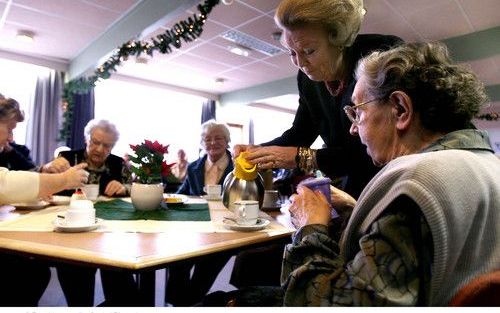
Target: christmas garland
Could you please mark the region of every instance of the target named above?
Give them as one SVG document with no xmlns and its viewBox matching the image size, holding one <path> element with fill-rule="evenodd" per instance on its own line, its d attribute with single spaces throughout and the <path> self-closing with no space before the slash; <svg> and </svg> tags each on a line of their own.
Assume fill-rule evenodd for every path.
<svg viewBox="0 0 500 313">
<path fill-rule="evenodd" d="M 203 30 L 203 26 L 209 14 L 215 6 L 219 4 L 219 0 L 206 0 L 197 6 L 199 12 L 188 18 L 177 23 L 170 29 L 146 42 L 137 40 L 130 41 L 123 44 L 114 52 L 112 56 L 95 70 L 93 75 L 88 77 L 84 77 L 67 82 L 64 87 L 63 94 L 63 122 L 59 136 L 59 140 L 63 141 L 67 139 L 71 132 L 71 127 L 74 104 L 73 95 L 85 93 L 93 87 L 101 79 L 108 79 L 112 72 L 116 72 L 116 67 L 120 65 L 122 61 L 127 60 L 129 56 L 140 56 L 143 52 L 152 57 L 155 51 L 165 54 L 172 52 L 172 46 L 178 49 L 181 48 L 181 38 L 185 42 L 191 42 L 200 36 Z"/>
<path fill-rule="evenodd" d="M 476 118 L 478 119 L 490 121 L 498 121 L 496 120 L 500 119 L 500 113 L 496 112 L 490 112 L 492 113 L 487 113 L 479 115 Z"/>
</svg>

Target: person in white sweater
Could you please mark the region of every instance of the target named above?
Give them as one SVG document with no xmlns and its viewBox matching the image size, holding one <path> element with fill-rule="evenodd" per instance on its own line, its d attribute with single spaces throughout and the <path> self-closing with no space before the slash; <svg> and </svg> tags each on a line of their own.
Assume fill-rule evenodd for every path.
<svg viewBox="0 0 500 313">
<path fill-rule="evenodd" d="M 42 198 L 46 198 L 58 191 L 80 187 L 87 182 L 88 174 L 85 170 L 86 164 L 82 163 L 75 166 L 62 173 L 56 174 L 46 174 L 34 172 L 18 171 L 11 171 L 0 166 L 0 205 L 17 202 L 30 202 Z M 47 265 L 5 252 L 0 255 L 0 275 L 4 286 L 3 291 L 0 295 L 0 306 L 36 306 L 47 285 L 50 278 L 50 272 Z M 18 115 L 22 114 L 16 101 L 12 99 L 0 99 L 0 146 L 5 145 L 17 123 Z"/>
<path fill-rule="evenodd" d="M 216 296 L 233 305 L 338 306 L 445 306 L 461 288 L 477 276 L 500 269 L 500 160 L 495 156 L 486 132 L 478 130 L 471 123 L 487 99 L 483 85 L 471 71 L 452 62 L 444 45 L 439 43 L 404 44 L 387 52 L 374 52 L 360 61 L 356 71 L 357 82 L 352 97 L 353 104 L 343 107 L 351 122 L 350 134 L 358 136 L 375 164 L 383 167 L 364 189 L 357 201 L 341 190 L 332 188 L 332 207 L 321 192 L 302 187 L 291 198 L 290 212 L 293 222 L 298 229 L 284 253 L 281 282 L 281 288 L 255 287 L 237 291 L 224 296 L 213 294 L 212 301 Z M 331 207 L 340 212 L 345 224 L 331 219 Z"/>
<path fill-rule="evenodd" d="M 500 237 L 496 234 L 500 228 L 500 160 L 495 156 L 486 132 L 475 129 L 471 121 L 487 100 L 483 84 L 471 71 L 451 62 L 445 45 L 437 43 L 405 44 L 388 52 L 374 52 L 359 62 L 356 72 L 358 80 L 352 98 L 353 105 L 343 108 L 352 122 L 351 134 L 359 136 L 375 165 L 384 166 L 365 188 L 357 201 L 339 190 L 333 189 L 333 208 L 340 210 L 354 207 L 341 238 L 331 237 L 327 226 L 330 220 L 330 206 L 322 194 L 302 187 L 293 198 L 290 211 L 298 231 L 285 250 L 282 275 L 284 305 L 317 306 L 347 305 L 352 306 L 371 305 L 405 306 L 422 305 L 439 306 L 446 305 L 459 289 L 477 276 L 500 268 Z"/>
</svg>

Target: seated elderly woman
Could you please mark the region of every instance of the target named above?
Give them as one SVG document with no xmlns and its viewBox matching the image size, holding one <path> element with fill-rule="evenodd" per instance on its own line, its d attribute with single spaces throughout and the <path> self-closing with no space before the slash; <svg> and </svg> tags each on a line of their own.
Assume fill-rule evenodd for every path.
<svg viewBox="0 0 500 313">
<path fill-rule="evenodd" d="M 82 186 L 87 180 L 89 174 L 84 169 L 87 165 L 83 163 L 70 168 L 65 172 L 57 174 L 42 174 L 34 172 L 18 171 L 10 171 L 4 167 L 0 167 L 0 205 L 9 203 L 34 201 L 39 198 L 45 198 L 56 192 L 66 189 L 71 189 Z M 0 273 L 4 287 L 0 297 L 0 306 L 36 306 L 50 279 L 50 272 L 47 265 L 25 258 L 3 253 L 0 257 Z M 13 99 L 0 99 L 0 147 L 4 147 L 9 144 L 9 139 L 19 119 L 19 104 Z"/>
<path fill-rule="evenodd" d="M 460 287 L 479 275 L 500 268 L 500 244 L 497 232 L 500 227 L 500 160 L 494 155 L 486 133 L 473 127 L 471 121 L 487 98 L 483 86 L 473 73 L 451 62 L 445 47 L 438 43 L 406 44 L 386 52 L 376 52 L 361 60 L 356 71 L 357 82 L 352 98 L 353 105 L 343 108 L 352 122 L 350 133 L 358 135 L 376 165 L 384 166 L 365 188 L 357 201 L 339 189 L 333 189 L 332 202 L 334 209 L 351 214 L 340 240 L 335 229 L 329 229 L 331 207 L 322 194 L 303 187 L 293 196 L 290 211 L 294 223 L 298 228 L 291 243 L 285 249 L 282 272 L 282 288 L 273 292 L 257 288 L 248 289 L 229 296 L 238 305 L 258 305 L 265 301 L 266 305 L 309 306 L 387 306 L 446 305 Z"/>
<path fill-rule="evenodd" d="M 285 251 L 282 275 L 285 305 L 409 305 L 446 305 L 459 288 L 478 275 L 500 268 L 500 243 L 496 232 L 500 227 L 500 160 L 494 155 L 486 133 L 473 128 L 471 121 L 486 100 L 484 88 L 474 74 L 450 61 L 446 48 L 439 43 L 407 44 L 387 52 L 374 53 L 361 61 L 356 72 L 358 80 L 351 101 L 356 104 L 344 108 L 352 123 L 351 134 L 359 136 L 375 164 L 384 167 L 365 188 L 357 202 L 339 190 L 334 190 L 333 208 L 355 206 L 340 242 L 328 235 L 327 226 L 330 214 L 330 208 L 325 198 L 306 188 L 300 189 L 294 198 L 290 211 L 299 229 Z"/>
<path fill-rule="evenodd" d="M 12 170 L 21 170 L 26 171 L 38 169 L 31 158 L 29 149 L 25 145 L 21 145 L 14 142 L 13 133 L 11 129 L 8 139 L 0 144 L 0 166 Z M 16 127 L 17 123 L 24 121 L 24 114 L 16 100 L 10 99 L 11 100 L 2 102 L 3 110 L 5 115 L 12 115 L 12 121 L 12 129 Z M 5 100 L 4 96 L 0 93 L 0 100 Z"/>
<path fill-rule="evenodd" d="M 88 122 L 84 130 L 86 146 L 85 149 L 66 151 L 62 151 L 59 156 L 51 162 L 42 167 L 42 171 L 47 172 L 60 172 L 65 170 L 72 165 L 82 162 L 88 163 L 89 179 L 89 184 L 99 184 L 99 194 L 109 196 L 124 196 L 129 194 L 125 184 L 130 182 L 130 173 L 123 159 L 111 153 L 112 150 L 119 138 L 119 133 L 115 125 L 107 120 L 103 120 L 93 119 Z"/>
<path fill-rule="evenodd" d="M 230 173 L 234 168 L 231 155 L 228 149 L 228 145 L 230 141 L 230 133 L 227 126 L 214 120 L 210 120 L 202 124 L 201 129 L 201 146 L 205 152 L 203 156 L 188 165 L 187 172 L 184 182 L 176 193 L 190 195 L 204 195 L 203 189 L 204 185 L 222 184 L 226 175 Z"/>
<path fill-rule="evenodd" d="M 205 154 L 195 161 L 188 165 L 186 178 L 177 193 L 192 195 L 200 195 L 204 194 L 203 188 L 205 185 L 222 184 L 226 175 L 230 173 L 234 168 L 231 155 L 227 148 L 230 141 L 230 133 L 228 127 L 223 123 L 214 120 L 210 120 L 202 124 L 201 129 L 201 145 L 204 150 Z M 224 254 L 216 254 L 197 260 L 193 265 L 193 262 L 183 262 L 169 267 L 168 279 L 166 287 L 165 301 L 175 306 L 189 306 L 198 303 L 211 287 L 217 276 L 220 271 L 231 257 Z M 192 267 L 194 266 L 193 274 L 190 275 Z"/>
</svg>

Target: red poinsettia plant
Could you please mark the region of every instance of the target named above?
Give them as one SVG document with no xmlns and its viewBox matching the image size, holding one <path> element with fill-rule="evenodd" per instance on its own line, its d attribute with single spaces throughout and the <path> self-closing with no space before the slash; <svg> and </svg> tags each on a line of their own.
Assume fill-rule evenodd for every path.
<svg viewBox="0 0 500 313">
<path fill-rule="evenodd" d="M 146 184 L 158 183 L 162 181 L 161 178 L 168 176 L 171 172 L 171 167 L 176 163 L 167 164 L 163 156 L 168 153 L 168 149 L 169 145 L 164 146 L 156 141 L 144 140 L 142 144 L 134 145 L 130 144 L 130 148 L 135 152 L 135 155 L 130 155 L 129 159 L 131 162 L 131 170 L 135 175 L 138 182 Z"/>
</svg>

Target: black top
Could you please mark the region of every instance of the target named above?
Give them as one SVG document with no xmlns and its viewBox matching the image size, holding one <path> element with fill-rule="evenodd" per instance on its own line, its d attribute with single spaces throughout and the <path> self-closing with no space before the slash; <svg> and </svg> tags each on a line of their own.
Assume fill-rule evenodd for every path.
<svg viewBox="0 0 500 313">
<path fill-rule="evenodd" d="M 310 80 L 303 72 L 299 71 L 297 77 L 299 93 L 299 106 L 292 127 L 286 131 L 279 137 L 261 145 L 266 146 L 274 145 L 283 146 L 302 146 L 309 147 L 320 135 L 327 147 L 317 151 L 317 163 L 320 170 L 326 175 L 333 179 L 347 175 L 345 191 L 357 198 L 365 186 L 378 170 L 373 164 L 358 136 L 352 136 L 349 132 L 351 123 L 343 111 L 343 107 L 351 104 L 351 97 L 355 86 L 354 69 L 359 59 L 375 50 L 386 50 L 391 47 L 402 43 L 401 39 L 395 36 L 371 34 L 364 34 L 357 37 L 353 45 L 348 48 L 346 55 L 350 56 L 348 68 L 350 76 L 346 79 L 344 91 L 337 96 L 332 96 L 326 88 L 325 82 L 318 82 Z"/>
<path fill-rule="evenodd" d="M 123 184 L 128 182 L 128 171 L 122 158 L 112 154 L 110 154 L 106 159 L 102 168 L 95 170 L 85 169 L 90 173 L 88 183 L 99 183 L 99 193 L 100 195 L 104 194 L 105 188 L 110 181 L 115 180 Z M 63 157 L 73 166 L 79 163 L 85 162 L 85 148 L 80 150 L 64 151 L 59 154 L 59 156 Z M 68 190 L 60 193 L 63 194 L 71 195 L 73 191 Z"/>
<path fill-rule="evenodd" d="M 26 146 L 13 143 L 9 143 L 13 150 L 7 151 L 2 151 L 0 154 L 0 166 L 7 168 L 10 170 L 23 170 L 21 171 L 35 170 L 36 166 L 30 156 L 30 150 Z"/>
</svg>

